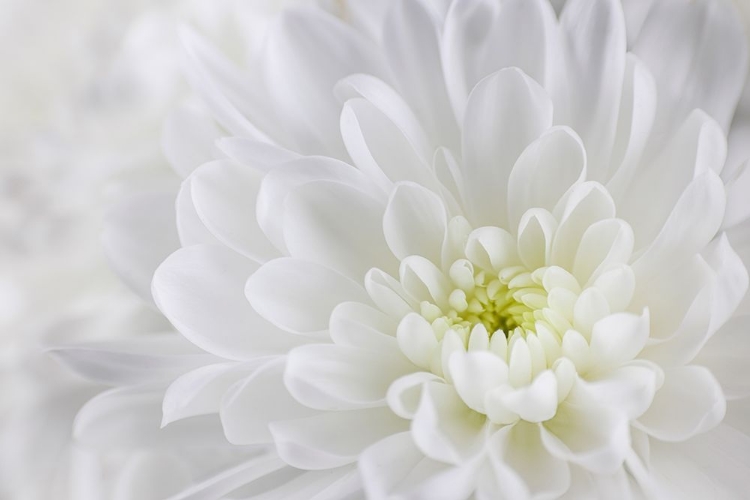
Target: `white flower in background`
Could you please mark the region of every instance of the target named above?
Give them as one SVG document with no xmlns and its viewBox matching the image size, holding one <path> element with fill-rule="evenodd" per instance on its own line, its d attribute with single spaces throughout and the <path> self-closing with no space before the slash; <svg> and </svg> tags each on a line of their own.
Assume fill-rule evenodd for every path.
<svg viewBox="0 0 750 500">
<path fill-rule="evenodd" d="M 737 110 L 748 69 L 747 42 L 736 12 L 723 2 L 669 0 L 642 10 L 613 0 L 566 2 L 559 17 L 545 0 L 456 0 L 452 2 L 395 1 L 383 18 L 363 9 L 364 2 L 343 5 L 345 23 L 320 10 L 288 11 L 272 29 L 246 75 L 196 35 L 185 33 L 191 82 L 219 126 L 191 108 L 183 108 L 165 124 L 164 151 L 184 180 L 176 201 L 177 230 L 183 247 L 160 264 L 151 288 L 158 307 L 184 337 L 211 355 L 171 353 L 180 370 L 172 370 L 160 353 L 123 360 L 116 348 L 61 353 L 79 372 L 123 362 L 121 370 L 160 380 L 197 365 L 170 385 L 162 402 L 165 429 L 219 413 L 226 438 L 236 445 L 266 445 L 269 451 L 196 487 L 209 498 L 418 498 L 742 498 L 746 493 L 750 451 L 748 276 L 750 203 L 745 198 L 750 179 L 742 142 L 743 117 Z M 114 220 L 106 242 L 117 270 L 136 288 L 145 289 L 163 232 L 144 216 L 135 224 Z M 92 399 L 78 418 L 111 415 L 112 397 Z M 140 214 L 169 213 L 171 206 L 140 199 Z"/>
</svg>

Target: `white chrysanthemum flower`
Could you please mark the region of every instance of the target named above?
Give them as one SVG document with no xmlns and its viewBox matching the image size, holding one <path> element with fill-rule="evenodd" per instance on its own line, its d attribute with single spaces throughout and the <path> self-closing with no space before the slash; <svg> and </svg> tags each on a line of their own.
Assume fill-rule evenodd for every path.
<svg viewBox="0 0 750 500">
<path fill-rule="evenodd" d="M 218 497 L 248 483 L 243 497 L 342 498 L 364 494 L 372 498 L 741 498 L 746 492 L 750 440 L 747 374 L 747 270 L 736 250 L 748 253 L 750 205 L 744 197 L 750 177 L 739 145 L 724 138 L 746 124 L 732 122 L 748 70 L 746 39 L 734 10 L 722 2 L 669 0 L 643 9 L 614 1 L 569 0 L 558 17 L 546 0 L 455 0 L 451 2 L 395 1 L 383 19 L 353 1 L 344 14 L 351 26 L 314 9 L 287 13 L 272 30 L 247 76 L 195 36 L 186 33 L 189 77 L 223 131 L 186 109 L 166 124 L 164 150 L 185 179 L 175 205 L 181 245 L 155 272 L 152 290 L 158 307 L 187 339 L 216 357 L 172 382 L 164 398 L 164 424 L 219 412 L 226 437 L 237 445 L 269 444 L 275 452 L 216 478 L 206 486 Z M 143 286 L 141 265 L 160 234 L 141 228 L 151 241 L 112 250 L 120 271 Z"/>
</svg>

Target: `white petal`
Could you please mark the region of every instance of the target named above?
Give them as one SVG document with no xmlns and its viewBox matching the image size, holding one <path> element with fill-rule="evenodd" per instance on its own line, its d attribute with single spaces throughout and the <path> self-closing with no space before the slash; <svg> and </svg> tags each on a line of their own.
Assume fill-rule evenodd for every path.
<svg viewBox="0 0 750 500">
<path fill-rule="evenodd" d="M 596 322 L 604 318 L 610 314 L 609 304 L 603 293 L 596 288 L 586 288 L 580 295 L 575 303 L 573 311 L 573 325 L 576 330 L 588 338 Z"/>
<path fill-rule="evenodd" d="M 377 267 L 387 272 L 397 269 L 397 261 L 391 255 L 384 238 L 382 228 L 384 206 L 364 193 L 346 185 L 330 181 L 319 181 L 300 186 L 288 195 L 285 204 L 284 239 L 292 257 L 312 261 L 335 270 L 361 283 L 369 269 Z"/>
<path fill-rule="evenodd" d="M 80 376 L 96 382 L 111 385 L 131 385 L 168 380 L 188 370 L 217 359 L 205 353 L 190 343 L 180 335 L 173 333 L 167 334 L 153 334 L 146 337 L 120 341 L 76 343 L 52 347 L 50 352 L 70 369 Z"/>
<path fill-rule="evenodd" d="M 383 34 L 383 40 L 386 56 L 400 92 L 411 105 L 425 127 L 434 144 L 456 147 L 459 134 L 453 113 L 449 103 L 444 82 L 438 36 L 440 28 L 437 21 L 421 2 L 395 2 L 386 17 Z"/>
<path fill-rule="evenodd" d="M 270 243 L 261 230 L 256 219 L 255 204 L 261 181 L 261 176 L 248 167 L 229 161 L 221 160 L 202 165 L 190 176 L 192 198 L 197 214 L 206 226 L 220 241 L 236 251 L 259 262 L 263 262 L 279 255 L 278 250 Z"/>
<path fill-rule="evenodd" d="M 244 137 L 226 137 L 216 141 L 217 147 L 230 158 L 239 163 L 256 170 L 266 172 L 271 170 L 275 166 L 301 158 L 299 154 L 276 145 Z"/>
<path fill-rule="evenodd" d="M 584 234 L 592 224 L 602 220 L 613 218 L 615 214 L 615 205 L 610 195 L 602 185 L 594 182 L 585 182 L 574 187 L 565 201 L 558 205 L 556 212 L 562 212 L 558 217 L 560 223 L 552 249 L 552 263 L 565 269 L 572 269 L 575 257 L 575 252 Z"/>
<path fill-rule="evenodd" d="M 308 334 L 327 330 L 331 313 L 338 304 L 347 301 L 367 301 L 367 295 L 362 287 L 348 278 L 321 265 L 294 258 L 279 258 L 266 263 L 250 276 L 245 287 L 245 295 L 255 311 L 271 323 L 289 332 Z"/>
<path fill-rule="evenodd" d="M 263 231 L 271 242 L 279 249 L 286 249 L 283 232 L 285 215 L 285 202 L 287 195 L 297 187 L 318 180 L 331 180 L 347 184 L 373 196 L 377 195 L 370 180 L 358 170 L 345 163 L 330 158 L 320 157 L 308 157 L 286 163 L 275 168 L 264 177 L 258 197 L 256 210 L 258 222 Z"/>
<path fill-rule="evenodd" d="M 635 425 L 657 439 L 664 441 L 681 441 L 711 429 L 723 419 L 726 408 L 726 402 L 719 383 L 706 368 L 697 366 L 686 366 L 668 370 L 665 374 L 665 382 L 656 394 L 653 403 L 645 414 L 641 416 Z"/>
<path fill-rule="evenodd" d="M 541 422 L 546 421 L 554 417 L 558 406 L 557 391 L 558 393 L 557 380 L 553 372 L 546 370 L 541 373 L 533 380 L 529 386 L 507 393 L 501 397 L 505 407 L 519 415 L 520 418 L 528 422 Z"/>
<path fill-rule="evenodd" d="M 397 340 L 402 352 L 416 365 L 425 369 L 430 369 L 432 359 L 435 351 L 438 347 L 438 343 L 433 329 L 428 321 L 420 315 L 412 312 L 405 316 L 399 324 L 397 334 Z"/>
<path fill-rule="evenodd" d="M 602 473 L 612 472 L 622 465 L 630 443 L 628 420 L 621 414 L 603 406 L 590 396 L 583 393 L 581 386 L 576 384 L 566 400 L 559 405 L 556 417 L 542 424 L 542 441 L 553 456 L 580 465 L 593 472 Z"/>
<path fill-rule="evenodd" d="M 570 94 L 565 101 L 558 102 L 562 116 L 556 116 L 556 122 L 569 124 L 581 135 L 589 157 L 588 178 L 592 180 L 603 181 L 610 158 L 616 130 L 625 66 L 626 42 L 624 19 L 620 2 L 615 0 L 592 2 L 585 0 L 568 0 L 560 17 L 560 23 L 566 45 L 566 66 Z"/>
<path fill-rule="evenodd" d="M 363 106 L 363 109 L 374 109 L 380 111 L 395 125 L 415 151 L 422 162 L 428 162 L 433 149 L 420 123 L 412 110 L 400 94 L 381 80 L 373 76 L 364 74 L 352 74 L 338 82 L 334 88 L 334 93 L 342 103 L 349 100 L 353 103 L 356 98 L 362 98 L 371 103 L 373 108 Z M 363 144 L 364 136 L 348 135 L 354 131 L 344 125 L 344 117 L 347 113 L 347 103 L 342 112 L 342 128 L 341 133 L 350 155 L 361 169 L 358 159 L 364 158 L 356 155 L 365 152 L 359 149 Z M 346 122 L 349 126 L 354 124 L 348 117 Z M 377 138 L 368 134 L 367 139 L 373 140 Z M 394 166 L 383 165 L 388 169 Z M 350 145 L 349 139 L 355 140 Z M 356 150 L 350 147 L 355 146 Z"/>
<path fill-rule="evenodd" d="M 391 318 L 376 308 L 357 302 L 343 302 L 336 307 L 331 314 L 330 321 L 330 335 L 335 344 L 361 348 L 389 353 L 399 349 L 395 338 L 397 323 Z"/>
<path fill-rule="evenodd" d="M 645 345 L 649 335 L 649 315 L 647 309 L 640 315 L 629 313 L 618 313 L 607 316 L 593 325 L 590 344 L 592 358 L 596 368 L 603 369 L 610 367 L 616 367 L 636 357 Z"/>
<path fill-rule="evenodd" d="M 200 218 L 196 210 L 192 197 L 192 182 L 189 177 L 182 182 L 175 202 L 176 208 L 176 224 L 180 242 L 183 247 L 202 244 L 217 245 L 221 245 L 221 243 L 209 230 Z"/>
<path fill-rule="evenodd" d="M 552 211 L 565 192 L 572 186 L 586 177 L 586 152 L 580 139 L 573 130 L 567 127 L 553 127 L 526 148 L 515 163 L 508 179 L 507 198 L 507 208 L 509 216 L 509 227 L 515 227 L 523 214 L 528 210 L 534 208 L 541 208 Z"/>
<path fill-rule="evenodd" d="M 416 445 L 428 457 L 441 462 L 459 465 L 478 451 L 477 447 L 481 446 L 484 438 L 483 432 L 486 421 L 486 417 L 468 408 L 450 385 L 436 382 L 428 382 L 424 387 L 419 407 L 414 417 L 411 432 Z"/>
<path fill-rule="evenodd" d="M 285 383 L 290 393 L 299 401 L 309 407 L 322 410 L 337 410 L 384 406 L 388 387 L 393 381 L 406 374 L 416 371 L 416 367 L 401 355 L 394 357 L 357 348 L 332 345 L 310 345 L 295 349 L 288 354 Z"/>
<path fill-rule="evenodd" d="M 430 372 L 417 372 L 403 376 L 396 380 L 389 386 L 387 394 L 387 401 L 389 406 L 393 412 L 403 418 L 412 419 L 419 407 L 421 400 L 423 388 L 427 382 L 441 381 L 440 377 Z"/>
<path fill-rule="evenodd" d="M 365 492 L 369 498 L 421 498 L 433 500 L 452 500 L 468 497 L 475 485 L 475 469 L 470 466 L 456 467 L 429 459 L 416 447 L 409 432 L 405 432 L 387 437 L 366 450 L 360 455 L 359 468 Z"/>
<path fill-rule="evenodd" d="M 748 370 L 747 356 L 750 351 L 750 316 L 736 316 L 723 326 L 707 343 L 700 351 L 694 362 L 707 367 L 719 381 L 725 394 L 728 399 L 744 398 L 750 396 L 750 374 Z"/>
<path fill-rule="evenodd" d="M 709 433 L 695 437 L 683 443 L 663 443 L 655 442 L 652 448 L 652 470 L 663 498 L 714 498 L 739 499 L 746 496 L 748 480 L 747 471 L 750 466 L 750 455 L 746 452 L 750 446 L 750 439 L 747 434 L 738 431 L 727 425 L 721 425 Z"/>
<path fill-rule="evenodd" d="M 448 279 L 438 267 L 432 262 L 421 256 L 414 255 L 406 258 L 401 261 L 399 272 L 400 280 L 404 288 L 409 295 L 420 301 L 427 301 L 434 303 L 443 308 L 448 306 L 448 293 L 452 288 Z"/>
<path fill-rule="evenodd" d="M 507 192 L 508 178 L 513 165 L 527 145 L 536 140 L 552 123 L 552 105 L 544 90 L 520 70 L 512 68 L 500 71 L 480 81 L 470 95 L 464 116 L 463 139 L 463 163 L 469 220 L 476 226 L 488 225 L 504 227 L 507 223 L 506 205 L 502 197 L 496 194 Z"/>
<path fill-rule="evenodd" d="M 686 114 L 696 108 L 703 109 L 715 118 L 726 132 L 745 81 L 747 69 L 747 44 L 743 28 L 739 18 L 731 7 L 721 2 L 698 1 L 685 4 L 680 2 L 655 2 L 633 45 L 633 52 L 642 58 L 654 75 L 658 85 L 660 104 L 664 109 L 661 121 L 665 127 L 683 118 Z"/>
<path fill-rule="evenodd" d="M 277 358 L 265 363 L 244 379 L 236 383 L 222 396 L 220 413 L 221 421 L 227 440 L 233 444 L 238 445 L 269 443 L 273 441 L 268 425 L 277 420 L 309 416 L 318 413 L 302 405 L 291 396 L 284 385 L 285 359 Z"/>
<path fill-rule="evenodd" d="M 413 311 L 418 307 L 418 302 L 406 292 L 398 281 L 388 274 L 378 269 L 372 269 L 367 274 L 364 281 L 365 287 L 372 301 L 382 310 L 391 316 L 399 319 Z"/>
<path fill-rule="evenodd" d="M 102 242 L 106 254 L 114 270 L 124 282 L 142 298 L 148 302 L 152 302 L 151 285 L 152 276 L 161 262 L 172 252 L 180 246 L 175 226 L 174 196 L 167 194 L 139 194 L 125 199 L 114 206 L 108 213 L 105 221 Z"/>
<path fill-rule="evenodd" d="M 243 294 L 246 278 L 257 268 L 257 264 L 223 247 L 204 245 L 182 248 L 170 256 L 161 264 L 155 273 L 153 283 L 154 298 L 160 310 L 180 332 L 192 342 L 209 352 L 230 359 L 245 359 L 254 356 L 285 352 L 290 348 L 304 341 L 301 337 L 287 334 L 264 320 L 254 311 Z"/>
<path fill-rule="evenodd" d="M 508 373 L 508 367 L 502 360 L 493 353 L 485 352 L 473 352 L 469 353 L 457 353 L 451 357 L 449 361 L 450 371 L 456 390 L 461 398 L 468 407 L 480 413 L 487 413 L 484 402 L 486 393 L 507 381 Z"/>
<path fill-rule="evenodd" d="M 586 385 L 587 390 L 602 403 L 618 410 L 625 414 L 630 421 L 639 417 L 648 409 L 663 378 L 663 373 L 658 365 L 644 361 L 636 361 L 620 367 L 602 376 L 590 381 Z"/>
<path fill-rule="evenodd" d="M 326 412 L 311 416 L 290 420 L 282 420 L 271 423 L 270 427 L 276 447 L 281 458 L 291 466 L 308 470 L 328 469 L 355 462 L 362 450 L 381 439 L 408 429 L 408 421 L 395 416 L 388 407 L 379 408 L 330 412 Z"/>
<path fill-rule="evenodd" d="M 341 158 L 345 155 L 339 132 L 339 106 L 332 92 L 334 85 L 339 79 L 354 73 L 366 73 L 378 76 L 385 73 L 380 55 L 373 44 L 351 26 L 319 9 L 298 9 L 285 11 L 270 31 L 264 50 L 265 61 L 265 80 L 280 108 L 283 123 L 295 130 L 298 151 L 304 154 L 320 154 Z M 306 85 L 299 87 L 299 81 L 304 81 Z"/>
<path fill-rule="evenodd" d="M 519 223 L 518 232 L 518 255 L 525 266 L 529 269 L 536 269 L 544 266 L 550 261 L 552 244 L 557 227 L 557 222 L 553 216 L 549 212 L 542 209 L 529 209 L 522 217 Z"/>
<path fill-rule="evenodd" d="M 525 422 L 519 422 L 514 425 L 504 427 L 493 436 L 489 449 L 492 458 L 510 468 L 522 481 L 529 490 L 530 498 L 536 499 L 549 498 L 557 498 L 568 489 L 570 482 L 569 466 L 565 461 L 554 457 L 546 450 L 542 441 L 539 426 Z M 504 490 L 509 485 L 499 484 Z M 521 498 L 515 495 L 507 498 Z"/>
<path fill-rule="evenodd" d="M 704 173 L 711 170 L 719 172 L 726 159 L 726 140 L 719 126 L 702 111 L 696 109 L 674 133 L 668 140 L 662 139 L 667 144 L 660 146 L 658 155 L 647 153 L 626 191 L 621 195 L 618 205 L 618 214 L 630 224 L 634 231 L 637 249 L 646 246 L 656 238 L 680 198 L 695 178 Z M 644 206 L 643 200 L 649 200 Z"/>
<path fill-rule="evenodd" d="M 597 277 L 593 285 L 596 288 L 604 295 L 609 305 L 610 310 L 616 312 L 625 310 L 631 302 L 635 288 L 635 276 L 630 266 L 624 265 L 620 265 L 612 268 L 604 272 Z"/>
<path fill-rule="evenodd" d="M 162 405 L 162 427 L 178 420 L 198 415 L 204 415 L 219 412 L 222 398 L 229 387 L 240 379 L 245 377 L 256 368 L 258 364 L 265 362 L 263 358 L 247 363 L 219 363 L 206 365 L 183 374 L 172 382 L 165 392 Z"/>
<path fill-rule="evenodd" d="M 715 235 L 719 228 L 723 218 L 725 202 L 724 184 L 714 172 L 710 171 L 695 179 L 683 193 L 657 237 L 632 266 L 639 284 L 647 285 L 651 277 L 661 268 L 678 264 L 703 249 Z"/>
<path fill-rule="evenodd" d="M 595 279 L 600 273 L 614 265 L 629 263 L 634 243 L 633 231 L 627 223 L 619 219 L 607 219 L 593 224 L 584 232 L 577 251 L 573 267 L 573 272 L 579 283 L 586 283 L 591 279 Z"/>
<path fill-rule="evenodd" d="M 142 449 L 146 447 L 173 446 L 211 446 L 223 439 L 223 434 L 219 425 L 214 419 L 206 417 L 196 417 L 176 422 L 164 428 L 160 428 L 161 418 L 161 402 L 162 390 L 151 390 L 140 387 L 123 387 L 109 390 L 98 395 L 85 404 L 76 417 L 73 427 L 73 432 L 77 441 L 83 445 L 104 451 L 113 449 L 130 450 Z"/>
<path fill-rule="evenodd" d="M 489 227 L 481 227 L 472 231 L 466 243 L 465 253 L 467 258 L 472 262 L 487 271 L 496 273 L 505 268 L 514 266 L 519 264 L 520 260 L 516 251 L 517 245 L 515 239 L 506 231 L 498 227 Z"/>
<path fill-rule="evenodd" d="M 439 196 L 419 185 L 412 183 L 398 183 L 392 193 L 383 220 L 383 230 L 387 244 L 395 256 L 401 260 L 410 255 L 419 255 L 439 264 L 441 260 L 441 251 L 447 228 L 446 211 Z"/>
</svg>

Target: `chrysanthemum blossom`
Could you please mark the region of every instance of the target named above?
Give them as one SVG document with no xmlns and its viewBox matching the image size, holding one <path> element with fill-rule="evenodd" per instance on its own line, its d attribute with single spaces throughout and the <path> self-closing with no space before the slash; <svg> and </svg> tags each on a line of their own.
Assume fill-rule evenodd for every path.
<svg viewBox="0 0 750 500">
<path fill-rule="evenodd" d="M 190 79 L 222 130 L 189 113 L 166 124 L 165 149 L 186 176 L 177 200 L 177 224 L 183 246 L 156 270 L 152 291 L 158 307 L 188 340 L 221 359 L 178 378 L 166 392 L 164 423 L 218 411 L 226 437 L 237 445 L 269 444 L 275 452 L 245 477 L 233 476 L 231 486 L 266 478 L 248 491 L 282 497 L 343 498 L 361 491 L 369 498 L 433 499 L 670 498 L 741 498 L 746 492 L 749 405 L 747 313 L 748 272 L 735 248 L 747 248 L 749 204 L 744 196 L 750 176 L 726 141 L 748 68 L 745 35 L 731 6 L 718 2 L 658 2 L 648 12 L 613 1 L 568 0 L 559 18 L 546 0 L 456 0 L 444 9 L 438 2 L 394 1 L 382 19 L 354 2 L 349 25 L 315 10 L 289 11 L 272 31 L 247 77 L 197 36 L 185 33 Z"/>
</svg>

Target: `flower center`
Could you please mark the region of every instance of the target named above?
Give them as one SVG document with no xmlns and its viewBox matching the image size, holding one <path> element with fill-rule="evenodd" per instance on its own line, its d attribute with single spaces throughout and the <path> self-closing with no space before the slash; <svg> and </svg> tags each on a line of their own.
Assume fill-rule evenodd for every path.
<svg viewBox="0 0 750 500">
<path fill-rule="evenodd" d="M 501 331 L 507 338 L 517 332 L 523 336 L 527 332 L 535 332 L 535 324 L 537 320 L 542 319 L 540 310 L 547 306 L 547 293 L 542 285 L 543 268 L 533 273 L 521 266 L 506 267 L 496 274 L 481 270 L 477 270 L 471 262 L 465 259 L 459 259 L 450 267 L 449 276 L 451 282 L 455 287 L 448 296 L 448 307 L 440 307 L 434 303 L 424 300 L 420 305 L 420 313 L 432 326 L 439 341 L 450 328 L 457 332 L 466 342 L 474 325 L 483 324 L 490 337 Z"/>
</svg>

